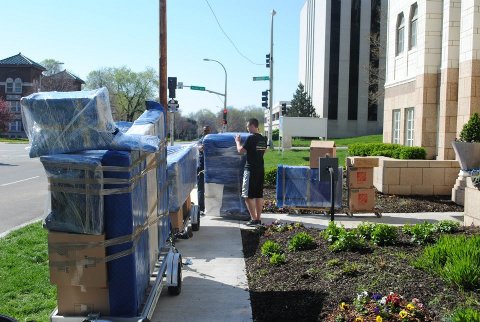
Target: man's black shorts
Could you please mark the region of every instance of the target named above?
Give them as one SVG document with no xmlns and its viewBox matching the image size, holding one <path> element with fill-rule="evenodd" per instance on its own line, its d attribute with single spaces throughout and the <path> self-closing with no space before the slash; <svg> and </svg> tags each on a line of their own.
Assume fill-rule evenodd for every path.
<svg viewBox="0 0 480 322">
<path fill-rule="evenodd" d="M 258 169 L 248 169 L 250 170 L 245 169 L 244 171 L 242 189 L 242 197 L 247 198 L 263 198 L 264 174 L 264 168 Z"/>
</svg>

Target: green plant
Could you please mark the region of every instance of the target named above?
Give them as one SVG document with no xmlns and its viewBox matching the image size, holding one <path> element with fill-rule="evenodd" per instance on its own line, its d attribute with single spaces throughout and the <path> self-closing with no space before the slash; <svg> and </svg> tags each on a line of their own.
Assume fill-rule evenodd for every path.
<svg viewBox="0 0 480 322">
<path fill-rule="evenodd" d="M 472 176 L 471 179 L 474 186 L 478 189 L 480 189 L 480 172 L 479 174 Z"/>
<path fill-rule="evenodd" d="M 436 244 L 426 247 L 422 255 L 414 263 L 415 267 L 424 269 L 435 272 L 448 282 L 457 286 L 465 290 L 474 290 L 480 288 L 480 236 L 473 236 L 469 237 L 465 236 L 447 235 L 443 235 Z"/>
<path fill-rule="evenodd" d="M 460 223 L 452 220 L 442 220 L 434 225 L 434 228 L 436 232 L 447 233 L 451 233 L 456 232 L 458 231 L 460 227 Z"/>
<path fill-rule="evenodd" d="M 268 240 L 262 245 L 261 250 L 262 255 L 269 257 L 271 257 L 275 254 L 278 254 L 282 252 L 281 246 L 277 243 L 270 240 Z"/>
<path fill-rule="evenodd" d="M 395 242 L 397 238 L 397 230 L 395 227 L 384 224 L 376 224 L 371 234 L 371 238 L 372 242 L 376 245 L 384 246 L 385 245 L 393 245 Z"/>
<path fill-rule="evenodd" d="M 284 254 L 274 253 L 270 258 L 270 264 L 275 265 L 280 265 L 285 263 L 286 262 L 286 258 Z"/>
<path fill-rule="evenodd" d="M 337 226 L 335 222 L 334 221 L 330 221 L 326 229 L 321 232 L 320 235 L 331 244 L 335 242 L 338 238 L 341 232 L 345 231 L 345 228 L 342 226 Z"/>
<path fill-rule="evenodd" d="M 344 229 L 340 233 L 337 240 L 331 244 L 329 248 L 334 252 L 343 251 L 352 251 L 361 250 L 366 248 L 365 238 L 358 236 L 357 232 L 355 229 L 348 231 Z"/>
<path fill-rule="evenodd" d="M 472 308 L 462 308 L 454 311 L 454 313 L 450 316 L 449 321 L 450 322 L 466 322 L 464 321 L 473 322 L 480 322 L 480 311 Z"/>
<path fill-rule="evenodd" d="M 278 141 L 279 139 L 279 129 L 273 129 L 272 132 L 272 140 Z"/>
<path fill-rule="evenodd" d="M 356 276 L 360 271 L 360 265 L 354 262 L 350 262 L 352 263 L 345 263 L 342 269 L 342 271 L 343 275 L 350 276 Z"/>
<path fill-rule="evenodd" d="M 342 261 L 340 259 L 336 258 L 332 259 L 328 261 L 327 262 L 327 266 L 333 267 L 337 266 L 341 266 L 342 265 Z"/>
<path fill-rule="evenodd" d="M 266 169 L 264 173 L 264 181 L 266 186 L 276 186 L 277 168 L 268 168 L 270 169 Z"/>
<path fill-rule="evenodd" d="M 314 248 L 316 245 L 314 240 L 312 236 L 305 232 L 300 232 L 293 236 L 293 237 L 289 242 L 288 246 L 289 250 L 297 251 L 301 250 L 305 250 Z"/>
<path fill-rule="evenodd" d="M 371 238 L 372 233 L 375 228 L 375 224 L 369 223 L 365 223 L 363 222 L 357 226 L 357 231 L 359 235 L 363 237 L 367 240 L 370 240 Z"/>
<path fill-rule="evenodd" d="M 348 149 L 348 155 L 353 156 L 384 156 L 393 158 L 398 159 L 426 159 L 426 150 L 421 147 L 408 147 L 396 144 L 382 143 L 378 143 L 364 144 L 358 143 L 360 144 L 351 144 Z"/>
<path fill-rule="evenodd" d="M 467 123 L 464 124 L 460 134 L 460 141 L 465 142 L 480 142 L 480 118 L 478 113 L 474 113 L 470 118 Z"/>
<path fill-rule="evenodd" d="M 426 244 L 435 241 L 435 236 L 434 234 L 436 230 L 435 226 L 433 224 L 426 222 L 422 223 L 413 225 L 405 225 L 403 228 L 403 232 L 408 235 L 412 236 L 411 241 L 418 244 Z"/>
</svg>

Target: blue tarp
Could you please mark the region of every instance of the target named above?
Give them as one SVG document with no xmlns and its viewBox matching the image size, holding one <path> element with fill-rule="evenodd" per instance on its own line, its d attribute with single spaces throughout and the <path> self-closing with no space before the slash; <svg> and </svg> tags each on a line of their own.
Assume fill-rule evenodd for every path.
<svg viewBox="0 0 480 322">
<path fill-rule="evenodd" d="M 112 116 L 107 88 L 102 88 L 97 90 L 72 92 L 45 92 L 35 93 L 21 99 L 22 115 L 25 131 L 30 141 L 30 157 L 90 150 L 108 149 L 129 151 L 136 150 L 150 152 L 158 151 L 159 139 L 155 136 L 147 135 L 123 134 L 116 126 Z"/>
<path fill-rule="evenodd" d="M 313 169 L 303 166 L 293 166 L 279 165 L 277 171 L 276 193 L 277 205 L 279 207 L 329 208 L 331 205 L 331 189 L 330 182 L 319 181 L 319 176 L 318 169 Z M 342 205 L 342 167 L 339 167 L 338 176 L 339 180 L 335 184 L 335 207 L 340 208 Z"/>
<path fill-rule="evenodd" d="M 246 208 L 244 200 L 241 196 L 241 191 L 243 178 L 243 174 L 246 158 L 246 154 L 239 154 L 236 148 L 235 137 L 237 133 L 223 133 L 219 134 L 209 134 L 204 139 L 205 173 L 205 206 L 207 214 L 214 209 L 215 215 L 245 219 L 251 218 Z M 248 133 L 241 133 L 242 144 L 249 135 Z M 221 188 L 221 191 L 216 190 Z"/>
<path fill-rule="evenodd" d="M 168 168 L 167 172 L 168 178 L 169 200 L 169 212 L 177 212 L 191 193 L 196 184 L 196 179 L 197 175 L 196 171 L 197 165 L 197 155 L 198 153 L 196 144 L 191 144 L 187 145 L 167 146 L 167 162 Z"/>
</svg>

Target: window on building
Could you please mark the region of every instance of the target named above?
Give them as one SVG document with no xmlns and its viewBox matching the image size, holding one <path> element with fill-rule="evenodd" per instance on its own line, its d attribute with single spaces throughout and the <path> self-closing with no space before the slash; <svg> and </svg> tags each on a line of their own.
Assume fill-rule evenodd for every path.
<svg viewBox="0 0 480 322">
<path fill-rule="evenodd" d="M 20 78 L 16 78 L 14 84 L 14 93 L 20 93 L 18 94 L 22 93 L 22 80 Z"/>
<path fill-rule="evenodd" d="M 400 118 L 401 114 L 399 109 L 397 109 L 392 111 L 392 121 L 393 119 L 392 128 L 392 143 L 395 144 L 400 144 Z"/>
<path fill-rule="evenodd" d="M 20 107 L 20 101 L 8 101 L 8 102 L 10 109 L 11 112 L 20 112 L 21 108 Z"/>
<path fill-rule="evenodd" d="M 396 55 L 398 55 L 402 53 L 404 49 L 404 38 L 405 24 L 404 17 L 403 13 L 400 13 L 397 18 L 396 31 Z"/>
<path fill-rule="evenodd" d="M 413 146 L 414 144 L 414 108 L 409 108 L 405 110 L 406 115 L 405 116 L 405 145 L 408 146 Z"/>
<path fill-rule="evenodd" d="M 410 13 L 410 20 L 409 27 L 410 31 L 409 44 L 409 49 L 416 47 L 417 43 L 417 29 L 418 11 L 418 7 L 416 3 L 411 6 Z"/>
<path fill-rule="evenodd" d="M 6 88 L 5 92 L 8 93 L 13 93 L 13 79 L 11 78 L 7 78 L 6 83 Z"/>
<path fill-rule="evenodd" d="M 9 130 L 13 132 L 18 132 L 23 130 L 22 121 L 20 120 L 16 120 L 12 122 L 10 122 L 9 126 Z"/>
</svg>

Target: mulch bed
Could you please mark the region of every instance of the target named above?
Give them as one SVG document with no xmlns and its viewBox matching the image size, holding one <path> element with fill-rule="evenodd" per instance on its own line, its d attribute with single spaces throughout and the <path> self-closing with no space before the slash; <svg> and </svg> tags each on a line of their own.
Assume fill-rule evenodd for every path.
<svg viewBox="0 0 480 322">
<path fill-rule="evenodd" d="M 341 302 L 351 303 L 358 293 L 365 290 L 386 295 L 390 292 L 395 292 L 410 300 L 415 297 L 424 303 L 433 321 L 440 321 L 447 312 L 465 303 L 480 303 L 480 292 L 465 293 L 427 272 L 415 268 L 410 264 L 425 248 L 411 243 L 408 236 L 399 233 L 400 241 L 394 246 L 382 247 L 370 246 L 369 250 L 361 252 L 333 252 L 328 249 L 328 244 L 319 234 L 319 230 L 311 228 L 297 227 L 290 231 L 280 232 L 272 232 L 268 229 L 266 235 L 260 230 L 242 230 L 242 238 L 254 321 L 336 321 L 327 315 L 338 309 Z M 267 257 L 261 255 L 260 248 L 266 240 L 272 240 L 280 244 L 284 250 L 292 236 L 301 231 L 308 232 L 316 241 L 316 249 L 295 252 L 286 251 L 286 264 L 275 266 L 270 264 Z M 459 233 L 469 233 L 480 234 L 478 229 L 469 228 Z"/>
</svg>

